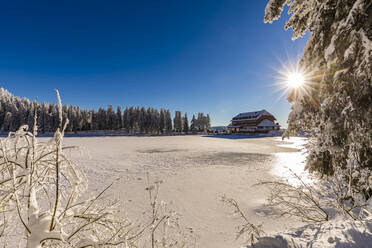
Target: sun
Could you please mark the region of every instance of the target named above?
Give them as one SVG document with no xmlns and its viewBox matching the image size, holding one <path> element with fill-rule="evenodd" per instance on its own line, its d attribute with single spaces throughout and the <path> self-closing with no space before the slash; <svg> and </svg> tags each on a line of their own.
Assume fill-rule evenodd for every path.
<svg viewBox="0 0 372 248">
<path fill-rule="evenodd" d="M 294 73 L 289 73 L 287 77 L 287 85 L 291 88 L 298 88 L 304 85 L 305 81 L 305 78 L 303 74 L 299 72 L 292 72 Z"/>
<path fill-rule="evenodd" d="M 292 99 L 288 101 L 306 96 L 311 97 L 310 92 L 314 91 L 316 83 L 316 79 L 315 74 L 310 67 L 307 68 L 300 65 L 299 61 L 293 61 L 289 60 L 287 63 L 281 62 L 281 67 L 278 69 L 273 68 L 276 72 L 276 75 L 274 77 L 275 81 L 272 85 L 276 87 L 275 91 L 281 92 L 277 99 L 279 99 L 286 95 L 287 99 Z"/>
</svg>

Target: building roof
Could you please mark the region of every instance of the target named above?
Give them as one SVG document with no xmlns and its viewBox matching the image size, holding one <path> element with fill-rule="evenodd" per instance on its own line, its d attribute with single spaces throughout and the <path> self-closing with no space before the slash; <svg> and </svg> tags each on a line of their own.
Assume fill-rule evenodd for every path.
<svg viewBox="0 0 372 248">
<path fill-rule="evenodd" d="M 233 119 L 238 118 L 244 118 L 257 119 L 262 115 L 266 115 L 273 116 L 273 115 L 264 109 L 263 110 L 250 112 L 240 113 L 234 117 L 233 118 Z"/>
</svg>

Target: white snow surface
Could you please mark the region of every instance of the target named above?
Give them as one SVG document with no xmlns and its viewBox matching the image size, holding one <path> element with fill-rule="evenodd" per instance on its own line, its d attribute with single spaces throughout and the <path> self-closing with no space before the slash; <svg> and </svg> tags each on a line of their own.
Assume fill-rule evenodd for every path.
<svg viewBox="0 0 372 248">
<path fill-rule="evenodd" d="M 235 240 L 236 228 L 241 222 L 232 215 L 232 210 L 220 202 L 219 198 L 224 194 L 235 199 L 252 224 L 263 224 L 266 236 L 260 240 L 257 247 L 372 247 L 372 225 L 368 223 L 357 223 L 340 218 L 321 224 L 304 225 L 297 220 L 285 217 L 273 217 L 274 210 L 266 207 L 267 188 L 260 186 L 251 187 L 262 180 L 274 180 L 279 177 L 287 177 L 285 170 L 288 166 L 299 166 L 298 171 L 302 172 L 304 156 L 301 146 L 307 141 L 303 138 L 293 138 L 283 141 L 279 137 L 248 138 L 236 136 L 194 136 L 112 137 L 69 137 L 64 139 L 65 145 L 79 145 L 89 150 L 90 158 L 74 153 L 70 154 L 86 172 L 89 182 L 89 191 L 94 192 L 103 188 L 119 177 L 118 181 L 108 193 L 121 201 L 123 207 L 119 213 L 134 220 L 141 220 L 144 211 L 149 209 L 148 197 L 145 190 L 147 171 L 152 179 L 164 181 L 160 190 L 160 198 L 168 203 L 170 207 L 182 216 L 180 224 L 198 236 L 196 247 L 210 248 L 243 247 L 242 240 Z"/>
<path fill-rule="evenodd" d="M 236 199 L 252 223 L 257 224 L 263 223 L 265 232 L 269 233 L 301 225 L 297 220 L 285 218 L 273 218 L 270 214 L 271 210 L 264 206 L 268 195 L 267 189 L 261 186 L 251 187 L 258 182 L 276 178 L 271 172 L 278 160 L 277 153 L 296 153 L 298 149 L 277 146 L 286 143 L 275 137 L 255 138 L 247 138 L 243 136 L 226 135 L 216 136 L 204 136 L 191 135 L 187 136 L 131 137 L 67 137 L 63 140 L 65 145 L 78 145 L 86 148 L 89 152 L 91 158 L 77 154 L 71 154 L 87 174 L 89 182 L 89 190 L 93 191 L 101 189 L 117 178 L 121 178 L 113 187 L 110 193 L 121 200 L 123 207 L 121 213 L 133 219 L 140 220 L 145 210 L 149 209 L 148 198 L 145 189 L 147 171 L 152 179 L 164 181 L 160 190 L 160 198 L 169 203 L 171 207 L 181 215 L 181 224 L 198 236 L 197 247 L 210 248 L 241 247 L 243 240 L 235 240 L 236 227 L 242 222 L 232 215 L 232 209 L 226 206 L 220 201 L 220 197 L 225 194 L 229 197 Z"/>
<path fill-rule="evenodd" d="M 372 248 L 372 221 L 357 222 L 359 221 L 346 220 L 345 218 L 340 217 L 333 220 L 319 224 L 310 224 L 291 230 L 270 236 L 263 237 L 254 247 L 257 248 L 300 248 L 304 247 L 321 248 Z"/>
</svg>

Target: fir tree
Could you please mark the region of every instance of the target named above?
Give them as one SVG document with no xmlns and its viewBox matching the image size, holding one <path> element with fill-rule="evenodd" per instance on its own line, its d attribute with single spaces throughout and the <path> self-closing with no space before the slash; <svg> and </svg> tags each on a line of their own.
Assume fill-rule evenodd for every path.
<svg viewBox="0 0 372 248">
<path fill-rule="evenodd" d="M 123 120 L 123 126 L 126 132 L 129 133 L 130 131 L 130 122 L 129 109 L 127 106 L 125 110 L 124 109 Z"/>
<path fill-rule="evenodd" d="M 192 132 L 196 132 L 197 131 L 197 127 L 196 124 L 197 126 L 197 121 L 195 117 L 195 115 L 193 115 L 191 122 L 190 129 Z"/>
<path fill-rule="evenodd" d="M 172 132 L 173 128 L 172 123 L 172 118 L 170 110 L 168 109 L 166 113 L 166 130 L 168 133 Z"/>
<path fill-rule="evenodd" d="M 140 132 L 143 133 L 148 132 L 150 124 L 148 119 L 146 109 L 143 107 L 142 106 L 138 115 L 138 124 Z"/>
<path fill-rule="evenodd" d="M 189 132 L 189 123 L 187 113 L 185 113 L 185 115 L 183 119 L 183 131 L 187 133 Z"/>
<path fill-rule="evenodd" d="M 123 120 L 122 111 L 120 106 L 117 107 L 116 116 L 117 116 L 116 119 L 117 120 L 116 129 L 120 129 L 123 128 Z"/>
<path fill-rule="evenodd" d="M 166 130 L 166 112 L 163 108 L 162 110 L 161 108 L 160 113 L 159 128 L 161 133 L 164 133 Z"/>
<path fill-rule="evenodd" d="M 211 115 L 207 114 L 206 118 L 205 122 L 206 120 L 206 129 L 209 130 L 210 130 L 211 126 L 211 122 L 210 124 L 211 121 L 210 116 Z"/>
<path fill-rule="evenodd" d="M 116 123 L 116 115 L 114 109 L 112 105 L 109 105 L 107 109 L 106 126 L 106 127 L 108 130 L 112 130 L 115 129 Z"/>
<path fill-rule="evenodd" d="M 370 186 L 370 178 L 372 178 L 372 57 L 372 2 L 368 0 L 309 0 L 305 1 L 295 0 L 291 1 L 277 0 L 270 0 L 265 11 L 265 22 L 271 22 L 279 18 L 286 3 L 290 6 L 289 12 L 291 16 L 284 28 L 293 28 L 293 39 L 303 36 L 308 30 L 310 34 L 299 66 L 307 73 L 307 79 L 305 85 L 298 89 L 293 89 L 287 98 L 292 104 L 292 109 L 288 121 L 288 132 L 296 132 L 302 129 L 311 129 L 315 134 L 308 147 L 309 153 L 307 160 L 309 170 L 332 176 L 339 177 L 350 185 L 347 197 L 355 199 L 357 195 L 367 198 L 371 196 L 361 192 L 367 192 Z"/>
<path fill-rule="evenodd" d="M 175 111 L 174 124 L 174 131 L 177 132 L 182 132 L 182 119 L 181 112 L 179 111 Z"/>
</svg>

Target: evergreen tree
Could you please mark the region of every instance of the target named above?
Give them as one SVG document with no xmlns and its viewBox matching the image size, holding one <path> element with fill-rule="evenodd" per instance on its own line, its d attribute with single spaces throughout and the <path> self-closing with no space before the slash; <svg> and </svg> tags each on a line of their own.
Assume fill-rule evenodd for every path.
<svg viewBox="0 0 372 248">
<path fill-rule="evenodd" d="M 116 117 L 117 117 L 115 113 L 114 109 L 112 105 L 109 105 L 107 109 L 106 127 L 106 128 L 103 129 L 114 130 L 116 127 Z"/>
<path fill-rule="evenodd" d="M 133 122 L 133 127 L 132 132 L 135 133 L 139 133 L 140 131 L 140 109 L 139 107 L 135 107 L 134 109 L 132 118 Z"/>
<path fill-rule="evenodd" d="M 265 22 L 271 22 L 279 18 L 286 3 L 290 6 L 290 12 L 291 16 L 285 26 L 286 29 L 293 28 L 293 39 L 303 36 L 309 30 L 310 36 L 303 53 L 300 66 L 306 74 L 306 80 L 305 85 L 290 92 L 288 99 L 292 104 L 292 109 L 288 121 L 288 132 L 295 132 L 305 129 L 312 130 L 315 134 L 308 147 L 307 167 L 312 171 L 316 171 L 328 175 L 338 177 L 349 185 L 346 196 L 355 200 L 357 196 L 369 198 L 371 194 L 367 194 L 372 176 L 372 58 L 372 4 L 370 0 L 309 0 L 305 1 L 295 0 L 291 1 L 277 0 L 270 0 L 265 11 Z"/>
<path fill-rule="evenodd" d="M 162 110 L 161 108 L 160 113 L 159 128 L 161 133 L 167 132 L 166 131 L 166 112 L 163 108 Z"/>
<path fill-rule="evenodd" d="M 133 133 L 134 132 L 136 119 L 135 113 L 135 109 L 134 107 L 130 107 L 129 110 L 128 117 L 129 123 L 128 125 L 129 133 Z"/>
<path fill-rule="evenodd" d="M 198 113 L 198 117 L 196 122 L 196 126 L 197 130 L 202 132 L 206 131 L 206 119 L 204 115 L 204 113 Z"/>
<path fill-rule="evenodd" d="M 211 122 L 210 124 L 211 121 L 210 116 L 211 115 L 207 114 L 206 119 L 206 129 L 209 130 L 211 129 Z"/>
<path fill-rule="evenodd" d="M 98 110 L 97 117 L 98 126 L 98 130 L 104 130 L 106 126 L 106 112 L 103 108 L 99 108 Z"/>
<path fill-rule="evenodd" d="M 75 112 L 75 121 L 74 119 L 75 125 L 75 131 L 74 129 L 75 133 L 77 131 L 81 131 L 83 129 L 84 121 L 81 109 L 78 106 L 74 108 L 76 109 Z"/>
<path fill-rule="evenodd" d="M 172 132 L 173 128 L 172 123 L 172 119 L 170 110 L 168 109 L 166 113 L 166 130 L 168 133 Z"/>
<path fill-rule="evenodd" d="M 117 107 L 116 116 L 117 116 L 116 119 L 117 120 L 116 129 L 120 129 L 123 128 L 123 120 L 122 111 L 120 106 Z"/>
<path fill-rule="evenodd" d="M 138 125 L 141 133 L 147 133 L 149 129 L 150 124 L 147 116 L 147 112 L 145 108 L 143 106 L 140 110 L 138 120 Z"/>
<path fill-rule="evenodd" d="M 189 123 L 187 113 L 185 113 L 185 115 L 183 119 L 183 131 L 187 133 L 189 132 Z"/>
<path fill-rule="evenodd" d="M 160 131 L 160 117 L 159 113 L 157 109 L 152 108 L 151 111 L 151 133 L 159 133 Z"/>
<path fill-rule="evenodd" d="M 130 131 L 130 122 L 129 109 L 127 106 L 125 110 L 124 109 L 123 120 L 123 126 L 126 132 L 129 133 Z"/>
<path fill-rule="evenodd" d="M 179 111 L 175 111 L 174 124 L 174 131 L 177 132 L 182 132 L 182 119 L 181 112 Z"/>
<path fill-rule="evenodd" d="M 195 115 L 193 115 L 191 122 L 190 129 L 192 132 L 196 132 L 197 130 L 197 121 L 195 117 Z"/>
</svg>

